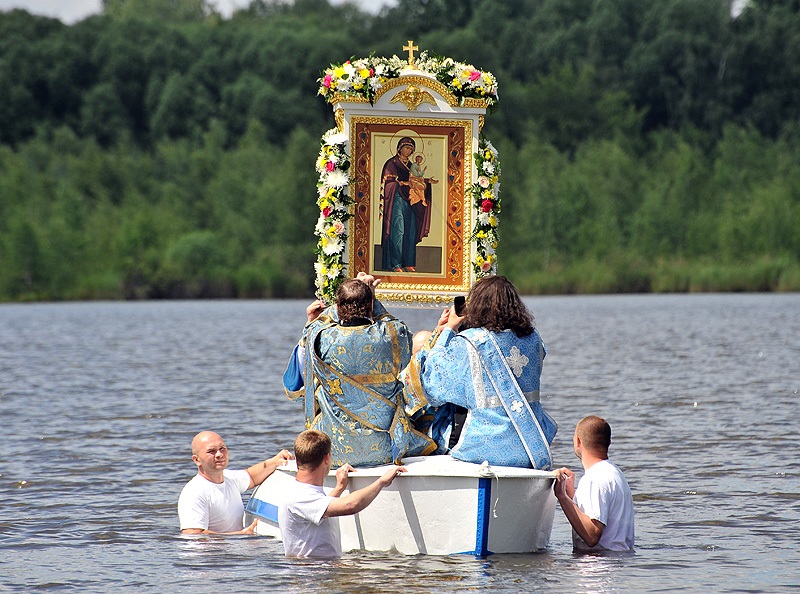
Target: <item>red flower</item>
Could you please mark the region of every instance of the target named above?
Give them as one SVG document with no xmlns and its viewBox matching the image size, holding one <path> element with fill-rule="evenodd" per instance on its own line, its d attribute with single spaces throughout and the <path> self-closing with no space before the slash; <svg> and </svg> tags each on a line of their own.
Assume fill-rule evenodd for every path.
<svg viewBox="0 0 800 594">
<path fill-rule="evenodd" d="M 328 161 L 326 164 L 326 171 L 331 172 L 335 170 L 335 165 L 332 161 Z"/>
<path fill-rule="evenodd" d="M 325 207 L 322 211 L 323 216 L 327 218 L 330 214 L 331 212 L 331 208 L 329 207 Z"/>
<path fill-rule="evenodd" d="M 481 208 L 482 212 L 486 213 L 490 212 L 493 208 L 494 204 L 492 200 L 491 200 L 486 199 L 482 201 Z"/>
</svg>

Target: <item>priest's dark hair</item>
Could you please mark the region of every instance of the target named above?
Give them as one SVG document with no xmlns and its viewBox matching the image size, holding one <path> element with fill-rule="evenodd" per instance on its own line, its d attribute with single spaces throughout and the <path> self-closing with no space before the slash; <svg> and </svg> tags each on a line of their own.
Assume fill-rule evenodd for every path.
<svg viewBox="0 0 800 594">
<path fill-rule="evenodd" d="M 504 276 L 495 275 L 478 280 L 471 289 L 467 298 L 466 313 L 463 328 L 483 328 L 495 332 L 511 329 L 519 337 L 527 336 L 533 333 L 535 326 L 534 318 L 522 300 L 513 284 Z"/>
<path fill-rule="evenodd" d="M 373 307 L 373 296 L 372 289 L 368 284 L 356 279 L 348 279 L 343 281 L 337 290 L 335 300 L 339 321 L 344 324 L 348 323 L 356 318 L 371 318 Z"/>
</svg>

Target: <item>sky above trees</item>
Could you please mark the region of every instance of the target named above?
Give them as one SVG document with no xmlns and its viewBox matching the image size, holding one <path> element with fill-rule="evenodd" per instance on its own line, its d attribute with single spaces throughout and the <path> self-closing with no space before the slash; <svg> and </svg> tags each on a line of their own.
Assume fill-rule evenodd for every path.
<svg viewBox="0 0 800 594">
<path fill-rule="evenodd" d="M 24 9 L 33 14 L 58 18 L 69 25 L 101 11 L 101 0 L 0 0 L 0 11 L 8 11 L 18 8 Z M 248 6 L 251 0 L 212 0 L 211 4 L 215 5 L 216 9 L 224 15 L 229 16 L 234 10 Z M 378 12 L 383 5 L 392 4 L 392 0 L 350 0 L 358 5 L 361 9 L 371 12 Z M 342 4 L 347 0 L 329 0 L 334 5 Z"/>
</svg>

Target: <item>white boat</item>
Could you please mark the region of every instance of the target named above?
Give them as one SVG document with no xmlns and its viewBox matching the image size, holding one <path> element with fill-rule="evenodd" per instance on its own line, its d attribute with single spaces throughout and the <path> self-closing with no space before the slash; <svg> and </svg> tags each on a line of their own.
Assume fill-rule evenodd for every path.
<svg viewBox="0 0 800 594">
<path fill-rule="evenodd" d="M 511 467 L 480 465 L 458 461 L 449 456 L 428 456 L 403 459 L 408 472 L 399 475 L 366 509 L 353 516 L 340 517 L 342 550 L 393 551 L 410 555 L 420 554 L 437 555 L 464 554 L 484 556 L 494 553 L 524 553 L 542 550 L 548 545 L 554 517 L 556 500 L 552 488 L 555 472 Z M 279 538 L 278 507 L 288 484 L 295 479 L 296 469 L 294 461 L 277 470 L 253 492 L 246 507 L 245 526 L 258 518 L 256 533 Z M 350 475 L 349 489 L 356 490 L 368 485 L 384 473 L 388 466 L 358 469 Z M 335 472 L 330 471 L 324 486 L 335 487 Z"/>
</svg>

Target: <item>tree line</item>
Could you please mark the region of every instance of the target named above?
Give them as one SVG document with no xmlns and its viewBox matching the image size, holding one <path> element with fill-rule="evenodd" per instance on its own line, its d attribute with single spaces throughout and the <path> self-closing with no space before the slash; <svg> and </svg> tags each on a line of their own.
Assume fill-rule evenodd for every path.
<svg viewBox="0 0 800 594">
<path fill-rule="evenodd" d="M 499 269 L 527 293 L 800 289 L 800 1 L 750 0 L 736 17 L 724 0 L 404 0 L 374 16 L 349 5 L 331 7 L 326 0 L 260 0 L 224 19 L 202 0 L 104 0 L 103 13 L 72 25 L 17 10 L 0 14 L 0 300 L 119 298 L 308 296 L 313 289 L 316 158 L 320 135 L 334 124 L 330 109 L 317 94 L 317 79 L 327 65 L 354 57 L 397 54 L 408 39 L 432 53 L 449 56 L 495 73 L 500 85 L 500 104 L 486 119 L 484 133 L 499 150 L 503 169 Z"/>
</svg>

